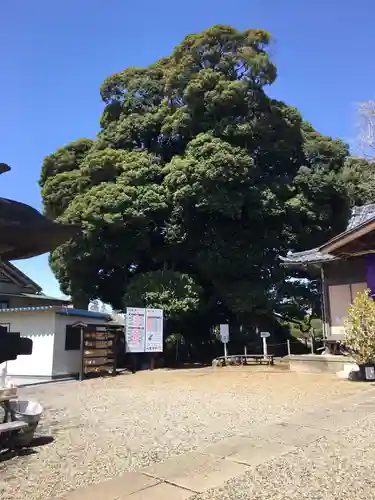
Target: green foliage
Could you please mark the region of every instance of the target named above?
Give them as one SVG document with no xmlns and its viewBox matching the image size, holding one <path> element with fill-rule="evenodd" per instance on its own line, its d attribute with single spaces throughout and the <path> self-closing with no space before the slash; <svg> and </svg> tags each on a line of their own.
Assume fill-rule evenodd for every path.
<svg viewBox="0 0 375 500">
<path fill-rule="evenodd" d="M 105 107 L 101 120 L 101 130 L 95 142 L 83 139 L 67 145 L 45 159 L 40 179 L 45 209 L 52 218 L 82 224 L 83 234 L 53 252 L 50 264 L 64 292 L 89 299 L 97 297 L 119 309 L 123 304 L 123 297 L 149 304 L 161 304 L 174 319 L 183 317 L 185 323 L 209 330 L 211 325 L 230 320 L 249 325 L 276 312 L 283 315 L 303 318 L 311 307 L 316 311 L 316 283 L 302 287 L 295 281 L 288 281 L 288 271 L 278 265 L 278 256 L 290 249 L 299 250 L 317 245 L 344 228 L 348 216 L 349 202 L 342 174 L 348 151 L 345 143 L 320 134 L 304 121 L 296 109 L 268 97 L 265 89 L 276 79 L 276 69 L 269 56 L 270 34 L 262 30 L 239 31 L 229 26 L 217 25 L 203 32 L 187 36 L 169 55 L 146 68 L 130 67 L 106 79 L 100 90 Z"/>
<path fill-rule="evenodd" d="M 49 177 L 50 178 L 60 173 L 73 171 L 79 169 L 80 163 L 90 149 L 93 147 L 94 141 L 90 139 L 80 139 L 69 144 L 64 147 L 59 149 L 53 154 L 45 158 L 42 166 L 40 180 L 39 182 L 42 188 Z"/>
<path fill-rule="evenodd" d="M 363 158 L 349 157 L 346 161 L 341 176 L 343 185 L 346 187 L 350 201 L 352 205 L 370 204 L 375 202 L 375 161 L 370 162 Z"/>
<path fill-rule="evenodd" d="M 137 275 L 131 280 L 124 298 L 124 306 L 159 308 L 163 309 L 165 317 L 174 319 L 188 313 L 194 311 L 199 307 L 202 288 L 195 284 L 191 277 L 177 272 L 169 271 L 155 271 Z"/>
<path fill-rule="evenodd" d="M 345 323 L 345 327 L 346 335 L 345 342 L 352 350 L 352 355 L 358 364 L 365 364 L 374 362 L 375 358 L 375 301 L 369 296 L 370 290 L 366 290 L 358 294 L 349 308 L 347 317 Z"/>
<path fill-rule="evenodd" d="M 301 322 L 295 321 L 289 323 L 290 333 L 293 337 L 298 338 L 310 338 L 321 339 L 323 336 L 323 325 L 321 319 L 308 315 Z"/>
</svg>

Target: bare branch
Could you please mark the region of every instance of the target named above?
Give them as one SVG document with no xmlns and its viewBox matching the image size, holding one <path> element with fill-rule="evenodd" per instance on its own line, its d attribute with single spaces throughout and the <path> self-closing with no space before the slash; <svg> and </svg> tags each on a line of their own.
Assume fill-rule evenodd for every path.
<svg viewBox="0 0 375 500">
<path fill-rule="evenodd" d="M 359 152 L 364 156 L 372 160 L 375 160 L 375 100 L 368 100 L 357 104 L 358 126 L 358 133 L 357 140 Z"/>
</svg>

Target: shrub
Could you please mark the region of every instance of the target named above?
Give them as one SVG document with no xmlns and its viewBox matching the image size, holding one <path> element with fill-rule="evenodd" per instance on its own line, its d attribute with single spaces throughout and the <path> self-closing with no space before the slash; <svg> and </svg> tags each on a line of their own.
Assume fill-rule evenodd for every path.
<svg viewBox="0 0 375 500">
<path fill-rule="evenodd" d="M 352 356 L 358 364 L 364 364 L 373 363 L 375 356 L 375 301 L 369 295 L 370 290 L 365 290 L 356 296 L 348 311 L 348 316 L 345 320 L 345 327 L 346 335 L 345 342 L 351 352 Z"/>
</svg>

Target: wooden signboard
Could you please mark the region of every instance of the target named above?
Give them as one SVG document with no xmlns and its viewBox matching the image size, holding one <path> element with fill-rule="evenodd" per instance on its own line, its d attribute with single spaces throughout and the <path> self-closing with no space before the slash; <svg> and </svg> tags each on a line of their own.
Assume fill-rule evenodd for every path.
<svg viewBox="0 0 375 500">
<path fill-rule="evenodd" d="M 83 326 L 82 336 L 83 338 L 81 380 L 85 376 L 91 373 L 107 373 L 112 375 L 116 375 L 116 357 L 117 353 L 116 348 L 118 335 L 123 332 L 122 326 L 114 326 L 89 324 Z"/>
</svg>

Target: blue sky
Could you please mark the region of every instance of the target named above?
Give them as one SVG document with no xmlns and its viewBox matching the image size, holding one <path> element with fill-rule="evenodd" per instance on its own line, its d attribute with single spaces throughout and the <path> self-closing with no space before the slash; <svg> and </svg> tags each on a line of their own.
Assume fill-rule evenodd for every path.
<svg viewBox="0 0 375 500">
<path fill-rule="evenodd" d="M 218 23 L 233 25 L 238 29 L 261 28 L 269 30 L 276 40 L 272 52 L 279 71 L 278 81 L 270 90 L 270 94 L 296 107 L 320 132 L 350 141 L 355 133 L 355 102 L 375 97 L 375 71 L 373 39 L 375 0 L 342 1 L 338 0 L 257 0 L 190 0 L 186 2 L 144 0 L 140 3 L 132 0 L 32 0 L 17 0 L 2 3 L 0 23 L 1 70 L 0 91 L 0 161 L 9 163 L 14 169 L 1 177 L 0 194 L 41 208 L 40 191 L 37 182 L 43 158 L 65 143 L 81 137 L 95 137 L 102 107 L 99 96 L 99 87 L 105 77 L 130 65 L 146 65 L 170 53 L 186 34 L 199 31 Z M 47 255 L 25 261 L 17 261 L 17 265 L 41 285 L 46 293 L 60 295 L 59 287 L 48 267 Z"/>
</svg>

